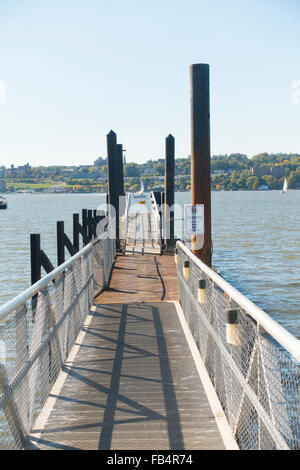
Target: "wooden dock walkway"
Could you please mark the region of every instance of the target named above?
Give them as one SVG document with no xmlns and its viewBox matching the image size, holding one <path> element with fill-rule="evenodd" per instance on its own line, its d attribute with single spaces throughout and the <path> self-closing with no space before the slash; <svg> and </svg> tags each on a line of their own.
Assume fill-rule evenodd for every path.
<svg viewBox="0 0 300 470">
<path fill-rule="evenodd" d="M 117 258 L 113 271 L 109 288 L 100 295 L 95 301 L 96 304 L 117 303 L 153 302 L 177 300 L 177 281 L 176 266 L 174 262 L 174 256 L 168 255 L 160 256 L 157 254 L 148 254 L 144 255 L 128 253 L 124 256 L 120 254 Z"/>
<path fill-rule="evenodd" d="M 224 445 L 176 311 L 177 290 L 175 262 L 173 256 L 136 255 L 119 255 L 113 271 L 110 288 L 97 298 L 96 302 L 85 323 L 84 330 L 74 347 L 76 351 L 66 362 L 62 375 L 54 388 L 31 436 L 31 444 L 38 449 L 97 449 L 101 450 L 208 449 L 224 449 Z"/>
<path fill-rule="evenodd" d="M 74 361 L 65 363 L 65 381 L 58 395 L 52 392 L 53 407 L 43 429 L 36 428 L 32 434 L 32 442 L 39 449 L 86 449 L 116 450 L 145 449 L 223 449 L 224 446 L 183 332 L 173 303 L 154 303 L 143 304 L 109 304 L 97 306 L 90 316 L 88 325 Z"/>
</svg>

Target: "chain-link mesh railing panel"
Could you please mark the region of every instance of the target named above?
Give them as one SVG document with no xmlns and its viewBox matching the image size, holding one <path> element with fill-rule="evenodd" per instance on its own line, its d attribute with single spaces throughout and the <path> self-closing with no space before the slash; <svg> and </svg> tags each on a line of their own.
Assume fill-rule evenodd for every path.
<svg viewBox="0 0 300 470">
<path fill-rule="evenodd" d="M 93 295 L 99 295 L 107 286 L 109 282 L 110 276 L 116 253 L 116 244 L 115 240 L 105 237 L 94 242 L 93 247 L 93 264 L 94 286 Z"/>
<path fill-rule="evenodd" d="M 300 376 L 300 365 L 274 338 L 260 328 L 256 321 L 220 288 L 183 249 L 179 247 L 177 259 L 178 286 L 180 303 L 200 353 L 240 449 L 300 449 L 300 406 L 299 402 Z M 235 311 L 236 319 L 235 323 L 227 323 L 227 311 Z M 200 290 L 199 280 L 206 288 Z"/>
<path fill-rule="evenodd" d="M 10 311 L 0 322 L 0 449 L 21 449 L 24 445 L 33 426 L 42 409 L 57 378 L 68 356 L 94 300 L 94 294 L 108 285 L 110 274 L 115 256 L 115 240 L 104 239 L 95 241 L 72 259 L 66 267 L 48 281 L 40 281 L 42 286 L 40 290 L 24 304 Z"/>
<path fill-rule="evenodd" d="M 150 219 L 151 235 L 152 240 L 153 240 L 157 243 L 161 242 L 160 241 L 160 218 L 159 214 L 156 209 L 156 206 L 152 206 L 151 211 L 149 215 Z"/>
</svg>

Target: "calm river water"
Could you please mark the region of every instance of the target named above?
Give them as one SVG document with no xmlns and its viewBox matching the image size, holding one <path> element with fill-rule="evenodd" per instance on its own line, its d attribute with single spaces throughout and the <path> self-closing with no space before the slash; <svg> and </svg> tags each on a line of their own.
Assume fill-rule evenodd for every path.
<svg viewBox="0 0 300 470">
<path fill-rule="evenodd" d="M 213 192 L 213 242 L 214 248 L 213 263 L 225 279 L 267 312 L 300 339 L 300 191 L 290 191 L 282 196 L 279 191 L 262 191 L 260 192 Z M 85 208 L 92 209 L 96 208 L 105 201 L 105 195 L 83 194 L 74 195 L 70 194 L 26 194 L 22 195 L 7 195 L 8 211 L 0 211 L 0 306 L 30 285 L 30 268 L 29 233 L 41 233 L 42 247 L 56 266 L 56 220 L 64 220 L 67 234 L 72 235 L 72 214 Z M 190 197 L 189 193 L 176 193 L 176 202 L 180 204 L 189 203 Z M 177 234 L 180 234 L 181 222 L 177 221 Z"/>
</svg>

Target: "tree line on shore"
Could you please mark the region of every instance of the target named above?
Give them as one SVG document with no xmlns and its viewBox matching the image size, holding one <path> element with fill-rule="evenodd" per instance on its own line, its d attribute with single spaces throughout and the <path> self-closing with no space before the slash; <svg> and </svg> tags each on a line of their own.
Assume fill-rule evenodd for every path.
<svg viewBox="0 0 300 470">
<path fill-rule="evenodd" d="M 285 176 L 288 180 L 289 188 L 300 189 L 300 154 L 273 154 L 263 153 L 250 158 L 243 154 L 218 155 L 211 158 L 211 175 L 212 189 L 217 191 L 228 190 L 256 190 L 265 185 L 270 189 L 281 189 Z M 2 175 L 1 181 L 5 181 L 8 190 L 30 188 L 40 190 L 45 190 L 57 184 L 63 184 L 70 190 L 78 192 L 82 191 L 107 192 L 107 184 L 105 180 L 107 176 L 107 165 L 97 166 L 85 165 L 78 167 L 65 167 L 61 166 L 41 167 L 32 167 L 30 177 L 21 173 L 12 177 L 7 170 L 1 167 Z M 145 188 L 149 190 L 164 185 L 163 179 L 165 168 L 165 160 L 160 158 L 156 160 L 149 160 L 144 164 L 130 163 L 124 165 L 125 189 L 129 191 L 136 191 L 140 186 L 140 178 L 143 178 Z M 190 157 L 186 158 L 177 158 L 175 162 L 175 191 L 185 191 L 190 189 Z M 274 167 L 281 167 L 280 178 L 270 174 L 266 174 L 256 177 L 254 169 L 266 169 Z"/>
</svg>

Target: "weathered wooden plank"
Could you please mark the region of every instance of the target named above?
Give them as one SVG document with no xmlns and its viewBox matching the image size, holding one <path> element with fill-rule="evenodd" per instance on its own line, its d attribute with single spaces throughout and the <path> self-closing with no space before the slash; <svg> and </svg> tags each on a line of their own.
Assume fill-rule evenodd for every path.
<svg viewBox="0 0 300 470">
<path fill-rule="evenodd" d="M 110 287 L 99 296 L 95 301 L 96 304 L 145 302 L 153 302 L 173 300 L 177 300 L 177 283 L 176 264 L 172 255 L 163 255 L 163 256 L 147 254 L 143 256 L 126 254 L 118 256 L 112 275 Z"/>
</svg>

